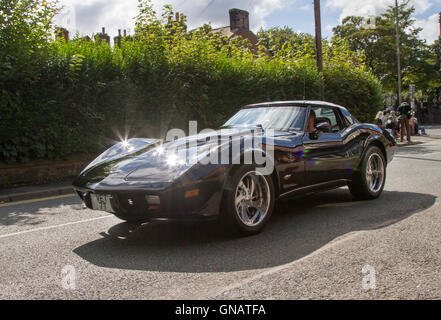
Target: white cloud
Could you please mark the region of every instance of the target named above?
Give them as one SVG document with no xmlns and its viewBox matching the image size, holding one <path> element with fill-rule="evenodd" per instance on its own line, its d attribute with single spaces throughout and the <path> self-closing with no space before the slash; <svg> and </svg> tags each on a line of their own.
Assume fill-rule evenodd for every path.
<svg viewBox="0 0 441 320">
<path fill-rule="evenodd" d="M 327 25 L 325 28 L 325 32 L 327 33 L 331 33 L 334 27 L 333 25 Z"/>
<path fill-rule="evenodd" d="M 325 3 L 327 7 L 335 10 L 340 12 L 340 20 L 347 16 L 354 15 L 360 16 L 369 15 L 378 15 L 386 11 L 389 6 L 395 6 L 395 0 L 329 0 Z M 410 4 L 414 6 L 416 11 L 414 12 L 417 14 L 421 14 L 427 11 L 432 5 L 431 0 L 411 0 Z"/>
<path fill-rule="evenodd" d="M 389 6 L 395 6 L 395 0 L 328 0 L 326 4 L 327 7 L 341 13 L 339 14 L 340 21 L 345 17 L 352 15 L 360 16 L 375 15 L 379 15 L 385 12 Z M 438 28 L 437 15 L 433 15 L 426 19 L 416 19 L 416 25 L 419 27 L 424 28 L 420 35 L 421 39 L 426 39 L 430 44 L 438 37 Z M 411 0 L 409 4 L 415 6 L 415 13 L 417 16 L 423 14 L 429 10 L 433 5 L 434 0 Z M 437 0 L 438 4 L 441 0 Z"/>
<path fill-rule="evenodd" d="M 171 4 L 176 12 L 178 11 L 186 15 L 188 19 L 188 25 L 190 29 L 203 25 L 205 23 L 211 22 L 214 27 L 225 26 L 229 25 L 229 19 L 228 10 L 231 8 L 237 8 L 246 10 L 250 12 L 250 25 L 253 30 L 257 30 L 260 26 L 265 27 L 265 18 L 276 10 L 279 10 L 291 4 L 297 0 L 152 0 L 155 8 L 159 15 L 164 4 Z M 82 34 L 90 34 L 100 32 L 101 27 L 106 27 L 106 31 L 112 36 L 116 35 L 118 29 L 130 29 L 133 34 L 134 26 L 134 22 L 133 17 L 138 13 L 137 0 L 61 0 L 61 4 L 67 6 L 64 16 L 60 15 L 57 19 L 58 24 L 65 25 L 69 15 L 75 23 L 71 22 L 68 28 L 73 33 L 77 30 Z M 70 9 L 70 15 L 66 13 Z"/>
<path fill-rule="evenodd" d="M 437 38 L 438 40 L 439 32 L 439 26 L 438 19 L 439 15 L 438 14 L 434 14 L 426 19 L 416 19 L 416 26 L 421 28 L 423 29 L 420 35 L 422 39 L 426 39 L 428 44 L 432 44 Z"/>
<path fill-rule="evenodd" d="M 70 32 L 78 32 L 83 35 L 90 35 L 100 32 L 102 27 L 106 27 L 106 32 L 112 37 L 117 35 L 117 29 L 134 29 L 134 22 L 133 18 L 137 13 L 137 0 L 124 1 L 112 0 L 61 0 L 61 4 L 65 7 L 59 16 L 56 17 L 56 23 L 64 27 L 68 28 Z M 70 23 L 67 22 L 70 17 Z"/>
</svg>

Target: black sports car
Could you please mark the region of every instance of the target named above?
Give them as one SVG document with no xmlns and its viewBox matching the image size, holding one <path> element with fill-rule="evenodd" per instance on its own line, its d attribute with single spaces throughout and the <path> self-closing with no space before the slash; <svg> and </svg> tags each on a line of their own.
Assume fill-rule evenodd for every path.
<svg viewBox="0 0 441 320">
<path fill-rule="evenodd" d="M 106 151 L 85 168 L 72 184 L 88 208 L 110 212 L 123 220 L 139 223 L 156 220 L 170 220 L 217 219 L 231 229 L 247 234 L 259 232 L 271 217 L 276 200 L 348 185 L 351 193 L 358 199 L 375 199 L 382 193 L 385 184 L 387 164 L 392 160 L 396 149 L 396 142 L 389 132 L 381 129 L 377 125 L 359 123 L 344 107 L 329 103 L 316 101 L 289 101 L 257 104 L 243 107 L 219 130 L 180 138 L 169 142 L 153 139 L 131 139 L 117 144 Z"/>
</svg>

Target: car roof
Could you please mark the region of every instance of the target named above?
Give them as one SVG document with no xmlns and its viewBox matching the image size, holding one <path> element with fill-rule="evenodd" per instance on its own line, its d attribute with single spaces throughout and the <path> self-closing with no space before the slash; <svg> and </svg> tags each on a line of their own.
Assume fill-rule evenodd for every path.
<svg viewBox="0 0 441 320">
<path fill-rule="evenodd" d="M 278 101 L 261 103 L 248 105 L 247 105 L 241 108 L 243 109 L 254 108 L 267 107 L 288 106 L 294 105 L 307 107 L 308 106 L 321 106 L 334 107 L 348 111 L 347 110 L 344 106 L 322 101 L 298 100 L 294 100 L 296 101 Z"/>
</svg>

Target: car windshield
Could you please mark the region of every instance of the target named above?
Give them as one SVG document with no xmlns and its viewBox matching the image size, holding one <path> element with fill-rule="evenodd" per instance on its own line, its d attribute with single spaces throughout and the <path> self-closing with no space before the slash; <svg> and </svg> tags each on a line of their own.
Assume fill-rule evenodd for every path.
<svg viewBox="0 0 441 320">
<path fill-rule="evenodd" d="M 224 127 L 236 127 L 257 126 L 261 126 L 265 129 L 269 129 L 285 131 L 290 130 L 301 131 L 303 130 L 306 112 L 306 108 L 295 106 L 282 106 L 278 107 L 266 107 L 243 109 L 241 110 L 225 123 Z"/>
</svg>

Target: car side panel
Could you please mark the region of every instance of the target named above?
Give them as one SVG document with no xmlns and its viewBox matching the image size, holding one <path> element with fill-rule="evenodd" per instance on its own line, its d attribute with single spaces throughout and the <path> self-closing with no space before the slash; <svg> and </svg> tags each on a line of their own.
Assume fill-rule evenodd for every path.
<svg viewBox="0 0 441 320">
<path fill-rule="evenodd" d="M 280 194 L 286 193 L 305 185 L 306 181 L 305 170 L 304 147 L 302 144 L 301 137 L 292 137 L 283 143 L 277 142 L 275 144 L 274 156 L 276 161 L 275 169 L 279 178 L 279 186 Z"/>
<path fill-rule="evenodd" d="M 309 135 L 305 133 L 303 140 L 305 150 L 304 157 L 306 164 L 306 184 L 311 185 L 338 179 L 342 179 L 342 174 L 347 166 L 348 159 L 344 147 L 341 135 L 338 133 L 323 133 L 318 140 L 310 139 Z"/>
<path fill-rule="evenodd" d="M 304 154 L 303 159 L 305 163 L 306 179 L 305 185 L 309 186 L 337 180 L 344 179 L 351 179 L 353 175 L 358 169 L 362 160 L 365 151 L 371 143 L 378 142 L 384 146 L 388 157 L 394 153 L 393 146 L 393 142 L 389 140 L 380 133 L 378 129 L 370 125 L 358 124 L 352 124 L 340 133 L 330 134 L 323 134 L 321 139 L 315 141 L 310 139 L 306 133 L 304 136 Z"/>
</svg>

